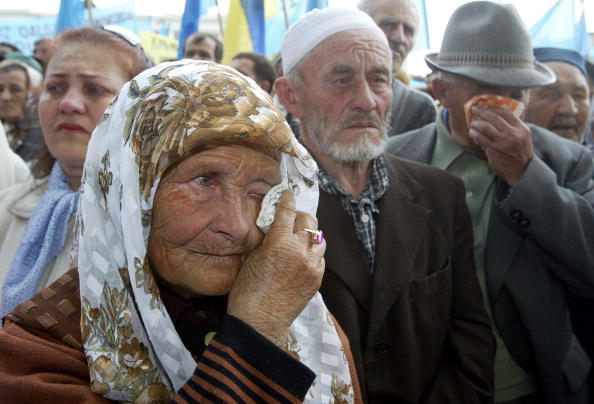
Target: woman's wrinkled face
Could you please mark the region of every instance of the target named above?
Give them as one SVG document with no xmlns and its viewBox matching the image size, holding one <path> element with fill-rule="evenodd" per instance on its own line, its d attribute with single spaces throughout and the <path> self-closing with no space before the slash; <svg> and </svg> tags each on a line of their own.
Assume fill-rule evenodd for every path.
<svg viewBox="0 0 594 404">
<path fill-rule="evenodd" d="M 254 149 L 240 145 L 224 145 L 210 148 L 189 156 L 168 171 L 160 183 L 155 195 L 152 213 L 152 225 L 148 245 L 148 258 L 159 277 L 185 297 L 222 295 L 229 292 L 245 258 L 261 243 L 263 235 L 255 224 L 263 197 L 273 185 L 280 183 L 281 179 L 278 161 Z"/>
<path fill-rule="evenodd" d="M 16 122 L 24 114 L 25 108 L 25 103 L 27 98 L 28 84 L 26 73 L 21 70 L 13 70 L 4 73 L 0 73 L 0 120 L 7 122 Z"/>
<path fill-rule="evenodd" d="M 50 152 L 60 163 L 68 178 L 80 178 L 89 139 L 107 107 L 123 85 L 130 78 L 107 47 L 90 45 L 85 43 L 72 43 L 61 46 L 49 61 L 39 104 L 40 121 L 46 143 Z"/>
</svg>

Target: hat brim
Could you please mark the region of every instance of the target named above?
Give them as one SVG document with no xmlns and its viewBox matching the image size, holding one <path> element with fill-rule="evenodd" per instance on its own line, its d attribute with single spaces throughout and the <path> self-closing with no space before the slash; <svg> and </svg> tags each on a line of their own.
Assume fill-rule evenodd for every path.
<svg viewBox="0 0 594 404">
<path fill-rule="evenodd" d="M 437 61 L 438 53 L 433 53 L 425 56 L 425 61 L 431 69 L 443 71 L 464 76 L 485 84 L 496 87 L 523 88 L 530 88 L 543 86 L 551 84 L 556 81 L 556 76 L 552 70 L 540 62 L 535 62 L 534 69 L 526 68 L 500 67 L 473 65 L 454 65 L 448 66 L 440 65 Z"/>
</svg>

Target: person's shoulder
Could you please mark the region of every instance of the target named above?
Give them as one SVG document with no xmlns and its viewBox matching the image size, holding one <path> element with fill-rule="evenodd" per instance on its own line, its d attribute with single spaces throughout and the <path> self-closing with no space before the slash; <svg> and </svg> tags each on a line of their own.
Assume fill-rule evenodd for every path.
<svg viewBox="0 0 594 404">
<path fill-rule="evenodd" d="M 433 98 L 428 94 L 410 87 L 399 81 L 395 79 L 393 82 L 393 90 L 394 94 L 405 94 L 406 96 L 420 104 L 425 104 L 433 106 L 434 102 Z"/>
<path fill-rule="evenodd" d="M 36 195 L 43 194 L 47 187 L 48 181 L 48 177 L 40 179 L 35 178 L 29 174 L 21 181 L 15 183 L 4 188 L 0 190 L 0 200 L 8 197 L 21 198 L 25 195 L 31 194 Z"/>
<path fill-rule="evenodd" d="M 47 188 L 48 178 L 36 179 L 30 175 L 23 181 L 12 185 L 5 188 L 0 191 L 0 204 L 3 208 L 3 213 L 27 218 L 31 215 Z"/>
<path fill-rule="evenodd" d="M 435 132 L 435 122 L 431 122 L 420 128 L 390 137 L 387 144 L 387 151 L 392 154 L 399 155 L 400 150 L 412 145 L 417 146 L 428 144 L 432 142 L 433 135 Z"/>
<path fill-rule="evenodd" d="M 542 127 L 530 123 L 526 123 L 531 132 L 533 137 L 534 146 L 537 153 L 546 160 L 571 161 L 584 157 L 589 158 L 591 155 L 590 151 L 586 146 L 562 137 Z"/>
<path fill-rule="evenodd" d="M 460 179 L 454 175 L 449 173 L 446 171 L 428 164 L 399 157 L 386 153 L 385 158 L 388 165 L 392 167 L 392 172 L 400 174 L 406 174 L 422 185 L 433 184 L 441 184 L 447 187 L 462 183 Z"/>
<path fill-rule="evenodd" d="M 44 334 L 52 337 L 75 349 L 82 349 L 82 340 L 80 324 L 81 307 L 79 293 L 79 279 L 77 269 L 72 269 L 63 275 L 51 285 L 40 291 L 30 299 L 18 306 L 3 319 L 39 334 Z"/>
<path fill-rule="evenodd" d="M 435 130 L 436 122 L 431 122 L 421 127 L 405 132 L 396 136 L 391 137 L 388 141 L 390 143 L 400 143 L 414 139 L 418 139 L 418 135 L 424 136 L 428 136 L 432 134 Z"/>
</svg>

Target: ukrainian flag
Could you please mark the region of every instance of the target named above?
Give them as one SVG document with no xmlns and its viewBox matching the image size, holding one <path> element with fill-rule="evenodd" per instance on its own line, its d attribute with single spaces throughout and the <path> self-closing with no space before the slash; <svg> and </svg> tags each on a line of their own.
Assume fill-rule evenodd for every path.
<svg viewBox="0 0 594 404">
<path fill-rule="evenodd" d="M 240 52 L 255 52 L 271 57 L 279 51 L 286 29 L 285 14 L 283 8 L 282 0 L 231 0 L 224 36 L 224 51 L 223 64 L 229 64 L 233 57 Z M 327 0 L 284 0 L 287 8 L 287 16 L 290 24 L 294 23 L 301 15 L 314 8 L 322 8 L 327 7 Z"/>
</svg>

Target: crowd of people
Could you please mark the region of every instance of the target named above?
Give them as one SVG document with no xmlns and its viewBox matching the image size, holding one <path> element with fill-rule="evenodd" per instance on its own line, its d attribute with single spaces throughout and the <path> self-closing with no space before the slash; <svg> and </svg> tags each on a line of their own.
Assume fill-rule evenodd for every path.
<svg viewBox="0 0 594 404">
<path fill-rule="evenodd" d="M 233 56 L 230 66 L 221 65 L 223 46 L 218 37 L 199 31 L 184 41 L 184 58 L 154 65 L 137 42 L 119 28 L 92 26 L 78 28 L 36 42 L 34 55 L 24 55 L 12 44 L 0 43 L 0 275 L 0 402 L 272 403 L 533 404 L 594 404 L 594 230 L 593 67 L 575 50 L 535 47 L 514 6 L 487 1 L 466 2 L 450 16 L 440 50 L 424 57 L 432 71 L 426 92 L 410 88 L 404 63 L 419 31 L 419 13 L 413 0 L 362 0 L 356 8 L 329 8 L 309 11 L 288 28 L 280 53 L 273 61 L 250 51 Z"/>
</svg>

